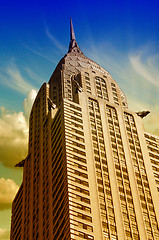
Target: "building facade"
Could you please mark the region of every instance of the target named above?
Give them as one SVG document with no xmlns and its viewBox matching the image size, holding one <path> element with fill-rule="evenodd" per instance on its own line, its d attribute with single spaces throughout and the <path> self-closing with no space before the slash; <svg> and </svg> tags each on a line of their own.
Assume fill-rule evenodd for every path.
<svg viewBox="0 0 159 240">
<path fill-rule="evenodd" d="M 71 21 L 71 38 L 68 52 L 59 62 L 48 83 L 44 83 L 40 89 L 31 110 L 29 126 L 29 145 L 27 158 L 15 166 L 24 168 L 23 175 L 23 182 L 13 202 L 12 209 L 11 240 L 78 240 L 82 239 L 107 240 L 124 240 L 128 239 L 139 240 L 159 240 L 159 138 L 144 131 L 142 120 L 137 114 L 129 110 L 125 95 L 108 72 L 84 55 L 78 46 Z"/>
</svg>

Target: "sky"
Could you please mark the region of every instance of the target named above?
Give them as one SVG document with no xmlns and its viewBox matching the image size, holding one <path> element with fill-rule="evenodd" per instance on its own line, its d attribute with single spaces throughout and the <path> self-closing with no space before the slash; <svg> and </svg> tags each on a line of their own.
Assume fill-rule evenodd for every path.
<svg viewBox="0 0 159 240">
<path fill-rule="evenodd" d="M 67 53 L 69 44 L 69 25 L 70 15 L 72 18 L 77 42 L 81 49 L 85 55 L 99 64 L 109 72 L 127 96 L 129 107 L 132 111 L 150 110 L 151 114 L 146 117 L 144 121 L 145 130 L 159 136 L 159 43 L 159 1 L 150 0 L 122 0 L 102 1 L 84 0 L 68 1 L 32 0 L 22 1 L 0 0 L 0 240 L 9 240 L 9 235 L 11 212 L 11 203 L 22 181 L 22 170 L 14 167 L 15 164 L 25 158 L 27 153 L 28 135 L 28 119 L 30 110 L 38 90 L 43 83 L 48 81 L 57 64 L 62 57 Z"/>
</svg>

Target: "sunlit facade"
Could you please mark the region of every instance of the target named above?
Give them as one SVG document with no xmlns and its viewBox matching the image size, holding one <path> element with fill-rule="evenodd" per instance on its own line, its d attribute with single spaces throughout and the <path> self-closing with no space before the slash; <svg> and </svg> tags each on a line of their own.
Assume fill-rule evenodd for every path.
<svg viewBox="0 0 159 240">
<path fill-rule="evenodd" d="M 129 110 L 125 96 L 110 74 L 96 63 L 84 56 L 77 44 L 71 21 L 71 38 L 68 52 L 59 62 L 48 83 L 44 83 L 39 91 L 32 108 L 29 126 L 29 146 L 27 158 L 16 166 L 24 168 L 23 175 L 23 182 L 13 202 L 12 209 L 11 240 L 78 240 L 82 239 L 107 240 L 122 240 L 126 239 L 141 240 L 159 240 L 159 138 L 144 132 L 142 120 L 137 114 Z"/>
</svg>

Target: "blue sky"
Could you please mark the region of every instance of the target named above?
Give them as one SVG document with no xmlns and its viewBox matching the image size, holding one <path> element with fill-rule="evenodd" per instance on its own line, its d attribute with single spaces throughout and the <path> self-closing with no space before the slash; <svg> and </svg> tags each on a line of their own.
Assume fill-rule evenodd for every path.
<svg viewBox="0 0 159 240">
<path fill-rule="evenodd" d="M 11 199 L 18 188 L 22 179 L 22 172 L 13 168 L 14 163 L 25 157 L 27 149 L 28 113 L 37 91 L 43 83 L 48 81 L 59 60 L 64 56 L 68 49 L 69 41 L 69 18 L 72 17 L 77 41 L 81 49 L 85 55 L 98 63 L 108 71 L 126 94 L 130 108 L 135 111 L 142 110 L 150 110 L 151 114 L 144 121 L 146 130 L 159 135 L 159 67 L 159 16 L 158 12 L 159 6 L 159 2 L 154 0 L 148 1 L 133 0 L 109 1 L 71 1 L 34 1 L 0 0 L 0 115 L 0 169 L 1 193 L 6 188 L 5 196 L 0 197 L 0 220 L 0 235 L 0 239 L 8 239 L 8 232 L 10 224 L 10 202 L 6 199 Z"/>
</svg>

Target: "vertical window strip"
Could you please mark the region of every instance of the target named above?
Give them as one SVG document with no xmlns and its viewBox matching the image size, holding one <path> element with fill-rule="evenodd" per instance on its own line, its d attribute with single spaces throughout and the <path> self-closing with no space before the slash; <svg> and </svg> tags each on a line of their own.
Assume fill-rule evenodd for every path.
<svg viewBox="0 0 159 240">
<path fill-rule="evenodd" d="M 73 178 L 73 182 L 69 186 L 69 190 L 74 188 L 74 192 L 70 191 L 68 195 L 75 199 L 74 200 L 70 200 L 71 205 L 73 201 L 75 201 L 77 205 L 79 200 L 82 204 L 91 204 L 90 200 L 89 185 L 87 181 L 88 176 L 87 173 L 87 168 L 85 164 L 81 163 L 80 164 L 75 161 L 80 160 L 86 155 L 85 152 L 85 145 L 79 142 L 80 138 L 84 143 L 84 138 L 80 137 L 76 134 L 71 131 L 70 129 L 69 134 L 75 137 L 74 139 L 72 138 L 69 139 L 69 135 L 66 134 L 66 150 L 67 158 L 68 176 L 70 179 Z M 66 110 L 64 114 L 65 116 L 65 127 L 69 127 L 71 126 L 75 127 L 74 124 L 76 125 L 80 125 L 81 126 L 81 130 L 83 133 L 83 123 L 81 109 L 73 104 L 69 104 L 69 108 L 67 110 L 67 105 L 66 103 L 65 108 Z M 94 237 L 88 234 L 91 229 L 91 232 L 93 232 L 93 227 L 91 226 L 87 226 L 87 224 L 82 223 L 73 218 L 71 223 L 73 228 L 72 230 L 77 232 L 77 236 L 78 236 L 80 232 L 84 236 L 89 236 L 90 239 L 94 239 Z M 78 207 L 77 210 L 73 209 L 71 214 L 70 215 L 79 217 L 82 213 L 78 212 Z M 70 156 L 69 149 L 73 152 L 74 152 L 72 156 L 70 162 L 69 154 Z M 85 229 L 88 233 L 85 233 L 81 232 L 81 228 Z M 81 153 L 85 154 L 79 158 L 79 154 L 83 154 Z M 84 184 L 88 184 L 86 189 L 86 185 L 85 185 L 85 189 L 83 184 Z M 83 180 L 84 176 L 87 179 Z M 81 186 L 79 188 L 79 181 Z M 91 208 L 89 208 L 90 210 L 90 214 L 91 212 Z M 83 211 L 87 211 L 84 208 Z M 86 197 L 83 196 L 85 193 Z M 85 161 L 84 161 L 86 164 L 86 159 Z M 76 182 L 75 180 L 76 177 Z M 76 230 L 74 229 L 77 228 Z"/>
<path fill-rule="evenodd" d="M 158 193 L 159 191 L 159 173 L 158 175 L 159 169 L 159 139 L 156 138 L 156 137 L 146 134 L 145 135 L 147 146 L 149 153 L 150 158 L 152 166 L 155 179 L 157 185 Z"/>
<path fill-rule="evenodd" d="M 112 90 L 114 101 L 115 104 L 119 105 L 119 102 L 117 92 L 116 87 L 114 83 L 111 83 Z"/>
<path fill-rule="evenodd" d="M 85 84 L 87 93 L 91 94 L 91 89 L 90 78 L 87 76 L 85 76 Z"/>
<path fill-rule="evenodd" d="M 147 233 L 149 239 L 158 239 L 159 235 L 159 231 L 155 213 L 154 210 L 151 194 L 149 186 L 146 172 L 143 158 L 140 144 L 134 119 L 132 115 L 125 112 L 124 115 L 125 124 L 126 128 L 127 136 L 128 137 L 130 150 L 135 173 L 136 177 L 137 187 L 138 187 L 141 204 L 142 208 L 143 216 Z"/>
<path fill-rule="evenodd" d="M 49 213 L 50 205 L 48 197 L 48 191 L 49 193 L 48 185 L 49 187 L 48 178 L 48 168 L 49 170 L 48 163 L 48 150 L 47 146 L 48 140 L 48 122 L 47 122 L 44 128 L 43 141 L 43 212 L 43 237 L 44 239 L 47 238 L 47 233 L 49 230 Z"/>
<path fill-rule="evenodd" d="M 115 219 L 113 204 L 110 185 L 108 170 L 108 169 L 105 152 L 103 133 L 102 128 L 101 119 L 98 102 L 94 100 L 90 99 L 89 100 L 89 111 L 90 119 L 92 134 L 92 139 L 94 151 L 95 164 L 98 190 L 98 194 L 100 205 L 100 210 L 102 222 L 103 231 L 103 235 L 104 239 L 118 239 L 117 237 L 117 233 Z"/>
<path fill-rule="evenodd" d="M 52 192 L 51 190 L 52 198 L 52 214 L 53 220 L 52 225 L 52 229 L 54 236 L 55 239 L 61 239 L 61 234 L 64 234 L 63 229 L 65 229 L 65 233 L 67 236 L 69 229 L 67 226 L 68 222 L 64 219 L 64 211 L 66 211 L 67 205 L 67 194 L 65 181 L 67 180 L 63 177 L 65 176 L 64 169 L 65 156 L 63 153 L 62 145 L 61 140 L 62 140 L 61 133 L 61 119 L 60 110 L 57 115 L 56 115 L 52 124 L 51 125 L 51 150 L 52 162 L 51 166 L 52 176 Z M 43 239 L 48 239 L 49 229 L 47 229 L 47 222 L 46 223 L 45 231 L 44 233 L 46 237 L 43 237 Z M 48 185 L 47 172 L 45 172 L 45 184 Z M 45 196 L 45 200 L 47 204 L 48 193 L 46 191 Z M 44 213 L 47 212 L 47 208 L 46 208 Z M 48 222 L 50 220 L 46 218 Z M 48 214 L 46 214 L 47 218 Z"/>
<path fill-rule="evenodd" d="M 100 77 L 96 76 L 95 79 L 97 94 L 97 96 L 106 100 L 109 101 L 108 95 L 107 88 L 105 80 Z"/>
<path fill-rule="evenodd" d="M 31 163 L 30 158 L 28 162 L 27 160 L 26 170 L 26 174 L 25 187 L 25 202 L 24 209 L 25 207 L 24 214 L 24 239 L 27 239 L 27 235 L 28 237 L 30 236 L 29 231 L 29 221 L 26 220 L 29 218 L 30 212 L 30 184 L 31 180 L 30 175 L 31 171 L 30 167 L 31 169 Z"/>
<path fill-rule="evenodd" d="M 39 211 L 39 163 L 40 145 L 40 111 L 37 111 L 35 119 L 35 131 L 34 140 L 35 140 L 34 144 L 35 148 L 34 153 L 34 160 L 33 165 L 34 163 L 33 180 L 33 193 L 34 191 L 33 198 L 33 233 L 33 239 L 35 239 L 37 238 L 37 234 L 39 234 L 39 214 L 36 214 L 36 211 Z"/>
<path fill-rule="evenodd" d="M 139 235 L 138 230 L 136 218 L 132 196 L 127 168 L 124 151 L 121 136 L 118 119 L 117 114 L 115 108 L 111 107 L 107 105 L 106 107 L 106 111 L 108 119 L 108 123 L 111 141 L 115 169 L 116 173 L 118 189 L 119 190 L 121 207 L 123 218 L 125 231 L 127 239 L 129 239 L 129 235 L 135 239 L 139 239 Z"/>
</svg>

